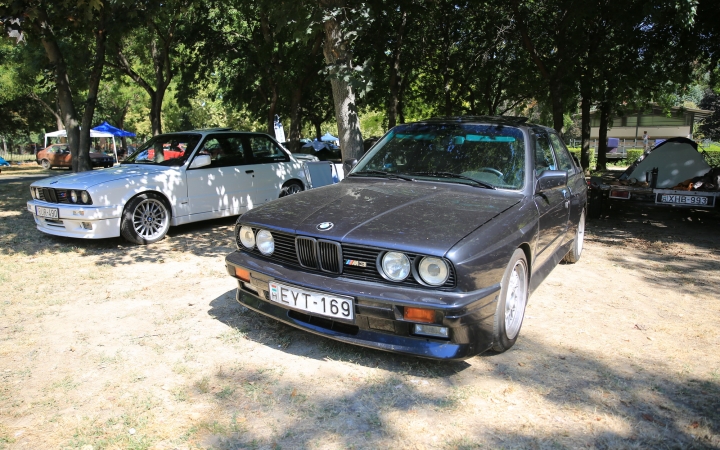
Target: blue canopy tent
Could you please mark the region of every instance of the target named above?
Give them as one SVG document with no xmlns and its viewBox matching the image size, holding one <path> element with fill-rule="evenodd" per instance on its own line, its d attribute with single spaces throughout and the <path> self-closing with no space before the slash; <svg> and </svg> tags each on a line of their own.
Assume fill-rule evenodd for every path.
<svg viewBox="0 0 720 450">
<path fill-rule="evenodd" d="M 105 120 L 103 123 L 91 129 L 95 131 L 109 133 L 115 136 L 120 137 L 135 137 L 136 135 L 135 133 L 129 132 L 118 128 L 111 125 Z"/>
<path fill-rule="evenodd" d="M 113 149 L 115 156 L 115 160 L 119 163 L 114 137 L 134 137 L 137 135 L 135 133 L 129 132 L 110 125 L 107 121 L 103 121 L 101 124 L 91 129 L 91 131 L 102 133 L 107 133 L 113 136 Z"/>
</svg>

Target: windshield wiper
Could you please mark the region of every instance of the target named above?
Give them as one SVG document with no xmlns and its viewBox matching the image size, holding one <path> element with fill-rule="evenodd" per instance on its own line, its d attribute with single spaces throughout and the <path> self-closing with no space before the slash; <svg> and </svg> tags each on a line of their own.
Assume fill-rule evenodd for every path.
<svg viewBox="0 0 720 450">
<path fill-rule="evenodd" d="M 425 172 L 412 172 L 412 174 L 417 175 L 431 176 L 435 177 L 446 178 L 456 178 L 470 181 L 474 183 L 479 186 L 493 190 L 497 189 L 494 185 L 481 181 L 475 179 L 464 175 L 450 172 L 437 172 L 427 171 Z"/>
<path fill-rule="evenodd" d="M 357 172 L 352 173 L 348 176 L 354 176 L 366 174 L 369 175 L 381 175 L 386 177 L 390 179 L 400 179 L 408 181 L 416 181 L 414 178 L 384 171 L 376 170 L 364 170 Z"/>
</svg>

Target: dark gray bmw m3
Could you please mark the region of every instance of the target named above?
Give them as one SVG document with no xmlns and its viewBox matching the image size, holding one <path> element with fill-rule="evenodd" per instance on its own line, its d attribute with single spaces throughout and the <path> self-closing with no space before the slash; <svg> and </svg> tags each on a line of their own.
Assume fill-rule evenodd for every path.
<svg viewBox="0 0 720 450">
<path fill-rule="evenodd" d="M 238 250 L 225 257 L 228 273 L 238 280 L 237 301 L 251 309 L 301 329 L 341 341 L 378 349 L 436 359 L 464 359 L 486 351 L 502 352 L 513 346 L 519 335 L 529 295 L 562 259 L 574 264 L 582 253 L 588 187 L 584 175 L 554 130 L 511 117 L 457 117 L 433 119 L 394 127 L 358 161 L 345 161 L 352 169 L 341 183 L 307 191 L 262 205 L 240 216 L 235 231 Z"/>
</svg>

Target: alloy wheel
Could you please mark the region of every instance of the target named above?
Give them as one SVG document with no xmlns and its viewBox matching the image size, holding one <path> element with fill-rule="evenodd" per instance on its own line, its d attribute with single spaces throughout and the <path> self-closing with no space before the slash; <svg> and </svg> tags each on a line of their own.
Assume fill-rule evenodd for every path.
<svg viewBox="0 0 720 450">
<path fill-rule="evenodd" d="M 156 239 L 164 234 L 168 224 L 168 215 L 166 207 L 160 200 L 150 198 L 144 200 L 138 204 L 133 213 L 133 227 L 136 233 L 142 238 L 148 240 Z"/>
<path fill-rule="evenodd" d="M 518 260 L 512 270 L 508 283 L 505 301 L 505 330 L 508 339 L 514 339 L 519 332 L 522 324 L 526 304 L 527 294 L 527 270 L 524 261 Z"/>
</svg>

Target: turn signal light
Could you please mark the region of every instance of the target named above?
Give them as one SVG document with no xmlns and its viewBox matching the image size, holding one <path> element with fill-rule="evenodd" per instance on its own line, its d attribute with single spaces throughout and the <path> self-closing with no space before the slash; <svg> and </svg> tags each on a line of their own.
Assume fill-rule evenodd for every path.
<svg viewBox="0 0 720 450">
<path fill-rule="evenodd" d="M 410 321 L 420 322 L 431 323 L 435 321 L 435 311 L 430 309 L 425 309 L 410 307 L 404 307 L 404 319 Z"/>
<path fill-rule="evenodd" d="M 243 268 L 237 267 L 235 267 L 235 276 L 241 280 L 249 283 L 250 281 L 250 274 L 249 270 Z"/>
</svg>

